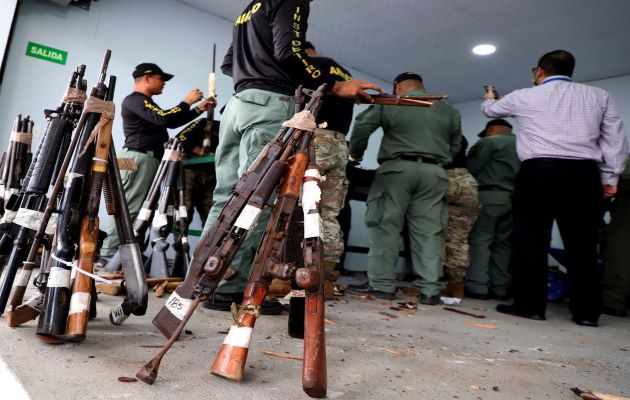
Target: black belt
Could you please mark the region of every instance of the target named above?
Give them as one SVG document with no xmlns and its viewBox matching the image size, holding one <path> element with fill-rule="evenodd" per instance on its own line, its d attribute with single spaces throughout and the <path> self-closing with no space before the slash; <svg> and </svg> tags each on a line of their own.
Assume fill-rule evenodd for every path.
<svg viewBox="0 0 630 400">
<path fill-rule="evenodd" d="M 125 147 L 124 150 L 137 152 L 149 155 L 150 156 L 159 159 L 161 159 L 164 153 L 164 150 L 160 153 L 157 152 L 153 150 L 145 150 L 130 148 Z"/>
<path fill-rule="evenodd" d="M 511 190 L 505 189 L 501 187 L 492 185 L 481 185 L 477 187 L 478 191 L 507 191 L 511 192 Z"/>
<path fill-rule="evenodd" d="M 439 165 L 438 161 L 432 158 L 430 158 L 418 155 L 407 155 L 403 154 L 398 156 L 398 158 L 404 160 L 417 162 L 419 161 L 423 163 Z"/>
</svg>

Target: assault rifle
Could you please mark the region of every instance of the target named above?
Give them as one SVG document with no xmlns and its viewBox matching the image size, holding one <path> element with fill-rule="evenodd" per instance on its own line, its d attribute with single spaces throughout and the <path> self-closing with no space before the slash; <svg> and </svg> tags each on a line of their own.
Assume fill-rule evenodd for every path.
<svg viewBox="0 0 630 400">
<path fill-rule="evenodd" d="M 302 123 L 299 128 L 286 126 L 282 128 L 273 141 L 265 146 L 255 161 L 240 179 L 233 191 L 234 195 L 230 199 L 211 228 L 204 236 L 195 249 L 194 257 L 189 272 L 183 285 L 179 286 L 155 318 L 153 322 L 169 339 L 159 354 L 142 368 L 136 375 L 142 381 L 151 384 L 156 380 L 160 361 L 178 336 L 199 303 L 213 293 L 220 280 L 224 277 L 229 265 L 248 232 L 252 229 L 264 205 L 268 200 L 284 174 L 288 160 L 304 136 L 312 136 L 315 126 L 313 114 L 317 114 L 326 85 L 323 85 L 314 92 L 302 115 L 311 115 L 312 121 L 307 131 Z M 302 91 L 300 86 L 298 94 Z"/>
<path fill-rule="evenodd" d="M 447 99 L 447 95 L 420 95 L 422 96 L 404 95 L 380 94 L 376 94 L 371 96 L 373 101 L 369 101 L 361 98 L 361 103 L 368 104 L 386 105 L 405 106 L 411 106 L 430 107 L 434 105 L 434 102 L 441 102 Z"/>
<path fill-rule="evenodd" d="M 0 283 L 0 315 L 4 312 L 18 267 L 23 263 L 31 246 L 36 233 L 43 222 L 43 216 L 42 212 L 47 200 L 46 195 L 55 173 L 59 171 L 61 161 L 59 155 L 67 153 L 72 132 L 81 114 L 85 97 L 85 84 L 84 79 L 85 65 L 81 65 L 73 73 L 61 106 L 55 110 L 44 110 L 49 123 L 37 150 L 35 158 L 31 164 L 25 184 L 20 196 L 19 209 L 13 222 L 19 227 L 6 268 L 5 272 Z M 20 303 L 29 280 L 33 264 L 25 264 L 16 285 L 16 296 L 20 298 Z M 41 236 L 38 240 L 38 246 Z"/>
</svg>

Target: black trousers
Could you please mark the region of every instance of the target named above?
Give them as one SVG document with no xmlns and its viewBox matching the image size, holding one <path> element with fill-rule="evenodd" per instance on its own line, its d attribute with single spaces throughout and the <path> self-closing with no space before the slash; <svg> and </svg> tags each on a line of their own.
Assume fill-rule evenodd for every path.
<svg viewBox="0 0 630 400">
<path fill-rule="evenodd" d="M 514 305 L 526 313 L 545 314 L 547 302 L 547 264 L 553 221 L 557 222 L 566 253 L 570 302 L 570 310 L 575 318 L 597 320 L 601 311 L 601 287 L 597 272 L 597 233 L 600 216 L 598 209 L 602 196 L 602 186 L 597 165 L 594 161 L 545 158 L 525 160 L 516 178 L 513 202 L 514 230 L 513 265 Z"/>
</svg>

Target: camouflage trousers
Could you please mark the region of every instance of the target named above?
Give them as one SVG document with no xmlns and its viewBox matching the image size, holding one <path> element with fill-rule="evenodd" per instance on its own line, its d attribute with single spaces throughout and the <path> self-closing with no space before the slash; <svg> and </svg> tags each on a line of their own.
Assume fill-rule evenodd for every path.
<svg viewBox="0 0 630 400">
<path fill-rule="evenodd" d="M 346 168 L 348 151 L 344 133 L 319 128 L 315 130 L 316 159 L 320 174 L 325 177 L 321 183 L 322 198 L 320 203 L 321 215 L 323 222 L 323 240 L 324 244 L 323 259 L 324 263 L 329 266 L 338 263 L 343 252 L 344 248 L 343 235 L 337 217 L 343 207 L 348 187 L 348 181 L 346 177 Z"/>
<path fill-rule="evenodd" d="M 203 171 L 184 168 L 185 187 L 184 192 L 184 204 L 187 210 L 189 224 L 196 209 L 201 220 L 201 225 L 204 225 L 210 210 L 213 204 L 213 193 L 216 182 L 214 171 Z"/>
<path fill-rule="evenodd" d="M 448 209 L 448 225 L 445 231 L 445 263 L 444 270 L 450 284 L 464 284 L 467 269 L 470 264 L 470 257 L 468 239 L 471 231 L 479 215 L 481 207 L 477 189 L 478 185 L 474 177 L 464 167 L 446 170 L 449 180 L 446 198 Z"/>
</svg>

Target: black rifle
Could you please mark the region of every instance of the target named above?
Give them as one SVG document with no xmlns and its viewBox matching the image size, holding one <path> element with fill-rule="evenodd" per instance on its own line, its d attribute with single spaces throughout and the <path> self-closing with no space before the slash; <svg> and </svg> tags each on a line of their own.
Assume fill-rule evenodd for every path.
<svg viewBox="0 0 630 400">
<path fill-rule="evenodd" d="M 83 106 L 82 101 L 78 102 L 65 98 L 60 107 L 55 110 L 45 110 L 46 116 L 49 120 L 49 124 L 40 143 L 35 157 L 29 169 L 28 180 L 20 197 L 20 207 L 14 222 L 21 225 L 18 230 L 5 272 L 0 283 L 0 315 L 4 312 L 15 277 L 18 268 L 25 260 L 40 223 L 43 219 L 42 211 L 47 201 L 46 195 L 53 179 L 55 171 L 59 171 L 59 154 L 66 154 L 73 129 L 80 117 Z M 83 78 L 86 66 L 82 65 L 73 73 L 67 90 L 85 91 Z M 15 290 L 23 292 L 17 296 L 22 296 L 30 278 L 32 264 L 26 264 L 17 283 Z"/>
</svg>

